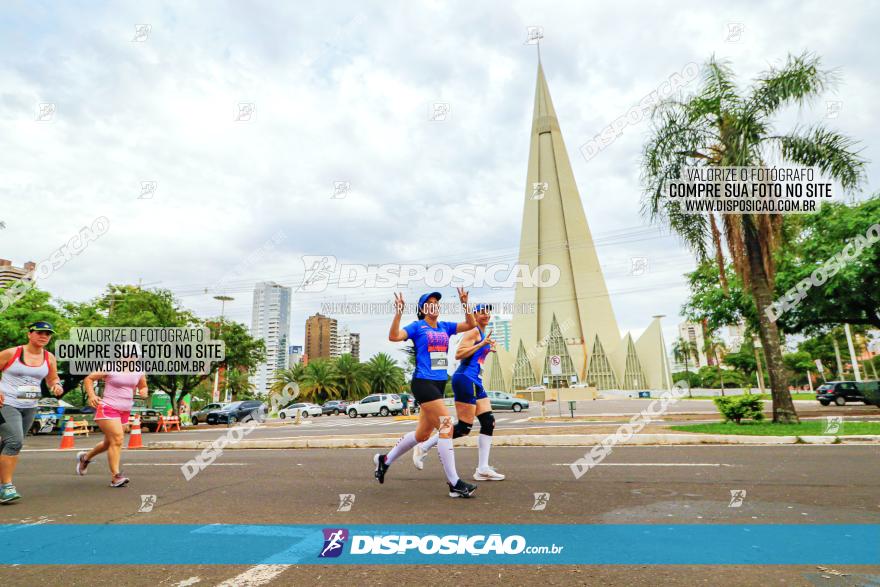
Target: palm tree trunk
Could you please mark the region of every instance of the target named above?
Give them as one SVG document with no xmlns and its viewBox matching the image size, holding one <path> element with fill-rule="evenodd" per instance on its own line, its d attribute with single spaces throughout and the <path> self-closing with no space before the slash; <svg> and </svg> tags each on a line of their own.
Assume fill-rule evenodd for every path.
<svg viewBox="0 0 880 587">
<path fill-rule="evenodd" d="M 773 423 L 799 423 L 798 417 L 791 397 L 784 385 L 784 367 L 781 353 L 779 332 L 775 322 L 770 321 L 765 311 L 771 305 L 773 293 L 770 282 L 763 263 L 760 243 L 754 228 L 748 227 L 745 232 L 746 255 L 750 273 L 749 278 L 749 288 L 756 305 L 759 321 L 759 334 L 764 350 L 765 360 L 770 382 L 772 401 Z"/>
<path fill-rule="evenodd" d="M 715 258 L 718 268 L 720 281 L 724 295 L 729 295 L 729 289 L 725 269 L 723 252 L 721 246 L 721 236 L 716 222 L 714 213 L 709 213 L 711 233 L 715 249 Z"/>
</svg>

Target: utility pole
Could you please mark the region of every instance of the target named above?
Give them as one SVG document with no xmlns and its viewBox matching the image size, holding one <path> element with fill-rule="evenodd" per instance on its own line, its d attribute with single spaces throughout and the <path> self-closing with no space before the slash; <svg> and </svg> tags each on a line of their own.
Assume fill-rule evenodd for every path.
<svg viewBox="0 0 880 587">
<path fill-rule="evenodd" d="M 213 298 L 221 302 L 221 311 L 218 338 L 222 338 L 222 331 L 224 320 L 225 302 L 234 300 L 234 297 L 223 295 L 218 295 Z M 220 369 L 219 367 L 215 374 L 214 384 L 212 394 L 212 401 L 216 402 L 219 401 L 219 397 L 218 382 Z M 228 370 L 228 366 L 225 361 L 223 365 L 224 371 L 224 401 L 229 401 L 227 384 L 228 380 L 228 375 L 225 371 Z"/>
<path fill-rule="evenodd" d="M 855 382 L 862 382 L 858 361 L 856 356 L 849 323 L 845 323 L 844 326 L 847 342 L 854 374 Z"/>
<path fill-rule="evenodd" d="M 754 351 L 755 355 L 758 378 L 759 389 L 761 394 L 765 393 L 764 379 L 763 374 L 761 363 L 760 356 L 758 349 L 762 349 L 762 343 L 757 337 L 753 338 L 754 344 Z"/>
<path fill-rule="evenodd" d="M 837 365 L 838 379 L 844 379 L 843 369 L 841 356 L 839 346 L 836 338 L 832 331 L 832 341 Z"/>
</svg>

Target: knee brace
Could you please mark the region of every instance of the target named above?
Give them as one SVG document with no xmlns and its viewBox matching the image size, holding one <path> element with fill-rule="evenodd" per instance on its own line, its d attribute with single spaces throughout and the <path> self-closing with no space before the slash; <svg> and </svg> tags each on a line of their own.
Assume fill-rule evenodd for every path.
<svg viewBox="0 0 880 587">
<path fill-rule="evenodd" d="M 495 418 L 492 412 L 490 411 L 481 414 L 477 416 L 481 426 L 480 433 L 488 436 L 492 436 L 494 431 L 495 423 Z"/>
<path fill-rule="evenodd" d="M 469 423 L 459 420 L 453 428 L 453 434 L 452 438 L 458 438 L 464 436 L 466 436 L 470 433 L 474 423 Z"/>
</svg>

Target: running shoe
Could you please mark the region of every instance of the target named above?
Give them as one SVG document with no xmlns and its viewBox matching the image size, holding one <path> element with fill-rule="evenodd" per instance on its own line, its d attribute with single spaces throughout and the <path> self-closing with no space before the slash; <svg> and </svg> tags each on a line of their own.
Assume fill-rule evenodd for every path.
<svg viewBox="0 0 880 587">
<path fill-rule="evenodd" d="M 454 487 L 452 484 L 447 483 L 449 490 L 449 497 L 456 497 L 469 498 L 477 488 L 477 486 L 463 481 L 460 478 Z"/>
<path fill-rule="evenodd" d="M 84 476 L 87 472 L 87 468 L 91 461 L 85 460 L 85 456 L 89 453 L 86 451 L 81 451 L 77 453 L 76 458 L 77 462 L 76 467 L 76 473 L 80 476 Z"/>
<path fill-rule="evenodd" d="M 494 467 L 489 466 L 485 469 L 476 469 L 476 470 L 473 476 L 474 480 L 481 481 L 500 481 L 505 479 L 505 475 L 497 472 Z"/>
<path fill-rule="evenodd" d="M 386 455 L 377 453 L 374 457 L 374 463 L 376 466 L 375 474 L 375 478 L 378 480 L 380 484 L 384 484 L 384 478 L 385 474 L 389 467 L 386 463 Z"/>
<path fill-rule="evenodd" d="M 2 491 L 0 491 L 0 503 L 9 503 L 16 500 L 20 499 L 21 495 L 17 491 L 14 485 L 9 484 L 2 487 Z"/>
<path fill-rule="evenodd" d="M 121 474 L 114 475 L 111 480 L 110 487 L 123 487 L 129 483 L 130 479 L 126 477 L 120 473 Z"/>
<path fill-rule="evenodd" d="M 413 455 L 412 457 L 415 468 L 419 470 L 423 470 L 424 464 L 424 460 L 428 453 L 421 445 L 421 443 L 417 443 L 413 449 Z"/>
</svg>

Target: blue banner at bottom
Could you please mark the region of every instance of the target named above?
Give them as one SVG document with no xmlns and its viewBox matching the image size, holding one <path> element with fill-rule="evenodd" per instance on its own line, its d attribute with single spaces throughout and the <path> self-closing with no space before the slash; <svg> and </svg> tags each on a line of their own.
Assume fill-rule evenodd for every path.
<svg viewBox="0 0 880 587">
<path fill-rule="evenodd" d="M 0 564 L 43 565 L 134 564 L 368 564 L 582 564 L 709 565 L 880 564 L 880 525 L 818 525 L 814 524 L 760 525 L 408 525 L 351 525 L 331 527 L 320 525 L 57 525 L 0 525 Z"/>
</svg>

